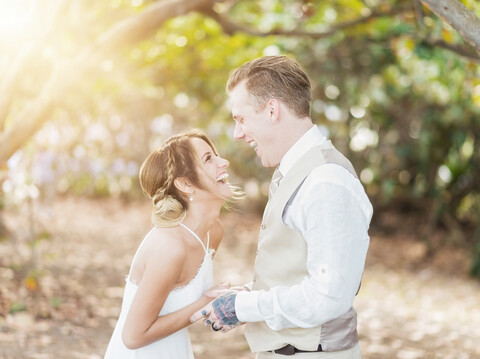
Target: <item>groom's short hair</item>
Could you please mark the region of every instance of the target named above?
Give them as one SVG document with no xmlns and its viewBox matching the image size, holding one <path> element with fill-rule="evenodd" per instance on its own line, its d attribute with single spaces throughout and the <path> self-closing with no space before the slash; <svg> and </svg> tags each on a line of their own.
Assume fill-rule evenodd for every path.
<svg viewBox="0 0 480 359">
<path fill-rule="evenodd" d="M 227 83 L 227 92 L 229 93 L 241 82 L 245 80 L 245 85 L 247 90 L 254 99 L 256 111 L 261 111 L 270 99 L 277 99 L 282 101 L 297 116 L 302 118 L 306 117 L 310 117 L 311 87 L 308 77 L 300 65 L 296 61 L 285 56 L 266 56 L 249 61 L 244 64 L 233 72 L 230 76 Z"/>
</svg>

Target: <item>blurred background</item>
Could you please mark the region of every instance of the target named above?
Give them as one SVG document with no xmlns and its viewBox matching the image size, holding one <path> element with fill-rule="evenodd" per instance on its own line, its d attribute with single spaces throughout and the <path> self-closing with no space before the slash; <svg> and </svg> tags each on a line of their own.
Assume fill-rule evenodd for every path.
<svg viewBox="0 0 480 359">
<path fill-rule="evenodd" d="M 150 208 L 138 185 L 138 168 L 148 153 L 173 134 L 195 127 L 202 129 L 212 138 L 222 156 L 230 160 L 230 180 L 244 189 L 247 198 L 224 213 L 227 230 L 218 278 L 239 282 L 248 280 L 252 271 L 258 225 L 268 191 L 271 169 L 264 169 L 248 145 L 233 140 L 233 124 L 224 88 L 230 71 L 247 61 L 263 55 L 286 55 L 299 61 L 313 82 L 312 119 L 354 165 L 375 208 L 371 231 L 372 239 L 364 287 L 357 300 L 365 318 L 362 337 L 365 358 L 479 358 L 480 290 L 480 37 L 480 2 L 473 0 L 321 0 L 103 0 L 0 0 L 0 358 L 102 358 L 120 307 L 124 278 L 135 250 L 149 226 Z M 198 357 L 251 358 L 240 330 L 231 337 L 238 345 L 227 351 L 226 343 L 197 326 L 192 331 Z"/>
</svg>

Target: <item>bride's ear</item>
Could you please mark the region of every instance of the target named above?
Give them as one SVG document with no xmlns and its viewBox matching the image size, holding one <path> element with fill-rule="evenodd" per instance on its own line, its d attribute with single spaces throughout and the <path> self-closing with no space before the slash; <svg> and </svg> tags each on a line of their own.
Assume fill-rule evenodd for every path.
<svg viewBox="0 0 480 359">
<path fill-rule="evenodd" d="M 179 177 L 174 180 L 174 184 L 177 189 L 182 192 L 188 195 L 191 195 L 193 192 L 193 187 L 191 183 L 184 177 Z"/>
</svg>

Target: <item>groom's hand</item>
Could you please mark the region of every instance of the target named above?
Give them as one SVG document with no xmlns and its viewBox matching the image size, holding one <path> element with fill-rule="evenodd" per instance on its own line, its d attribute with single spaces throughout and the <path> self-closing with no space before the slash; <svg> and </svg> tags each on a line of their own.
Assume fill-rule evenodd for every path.
<svg viewBox="0 0 480 359">
<path fill-rule="evenodd" d="M 236 294 L 229 294 L 218 297 L 212 304 L 213 309 L 213 313 L 218 320 L 219 324 L 223 326 L 232 327 L 232 328 L 240 324 L 235 311 L 235 304 Z"/>
<path fill-rule="evenodd" d="M 230 330 L 241 324 L 236 315 L 235 310 L 235 305 L 236 293 L 231 293 L 229 294 L 225 294 L 217 298 L 212 302 L 192 315 L 189 321 L 194 322 L 200 320 L 201 318 L 205 318 L 204 323 L 207 325 L 212 325 L 212 329 L 216 331 L 220 330 L 225 332 Z"/>
</svg>

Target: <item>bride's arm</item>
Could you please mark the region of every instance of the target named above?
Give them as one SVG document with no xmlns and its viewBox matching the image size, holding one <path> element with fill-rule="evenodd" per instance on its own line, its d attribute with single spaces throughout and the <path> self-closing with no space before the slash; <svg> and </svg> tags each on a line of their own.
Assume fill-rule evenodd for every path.
<svg viewBox="0 0 480 359">
<path fill-rule="evenodd" d="M 149 249 L 148 258 L 145 269 L 125 322 L 122 337 L 124 343 L 128 349 L 137 349 L 169 335 L 191 324 L 189 318 L 192 313 L 209 303 L 213 299 L 203 296 L 197 301 L 173 313 L 159 317 L 158 315 L 171 291 L 179 280 L 186 258 L 186 248 L 182 241 L 170 241 L 167 246 L 156 245 L 156 248 Z"/>
</svg>

